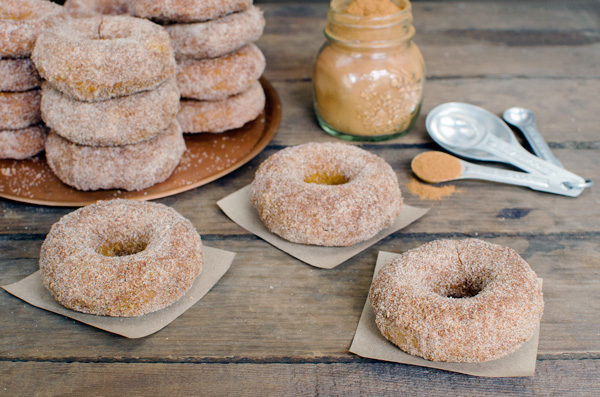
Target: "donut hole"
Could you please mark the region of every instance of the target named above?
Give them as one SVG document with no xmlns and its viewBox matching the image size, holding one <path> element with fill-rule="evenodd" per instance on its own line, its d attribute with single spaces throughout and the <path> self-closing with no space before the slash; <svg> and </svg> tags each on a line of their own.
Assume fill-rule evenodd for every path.
<svg viewBox="0 0 600 397">
<path fill-rule="evenodd" d="M 341 185 L 346 183 L 349 181 L 346 176 L 336 171 L 327 172 L 323 171 L 319 172 L 312 173 L 305 177 L 304 182 L 309 183 L 321 184 L 328 185 Z"/>
<path fill-rule="evenodd" d="M 97 252 L 102 255 L 108 257 L 121 257 L 125 256 L 134 255 L 143 252 L 147 248 L 148 244 L 148 238 L 143 238 L 141 239 L 132 239 L 120 241 L 107 241 L 99 246 Z"/>
<path fill-rule="evenodd" d="M 458 299 L 471 298 L 476 296 L 483 291 L 485 284 L 484 280 L 480 278 L 467 278 L 460 280 L 452 280 L 455 282 L 449 282 L 441 283 L 434 287 L 434 292 L 443 297 L 448 298 Z"/>
</svg>

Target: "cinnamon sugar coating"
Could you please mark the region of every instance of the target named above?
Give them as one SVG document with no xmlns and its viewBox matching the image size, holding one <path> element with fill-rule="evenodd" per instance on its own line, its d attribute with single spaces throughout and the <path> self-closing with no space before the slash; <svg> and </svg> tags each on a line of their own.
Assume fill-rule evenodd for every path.
<svg viewBox="0 0 600 397">
<path fill-rule="evenodd" d="M 25 128 L 41 122 L 40 105 L 41 96 L 39 88 L 24 92 L 0 92 L 0 129 L 18 129 Z"/>
<path fill-rule="evenodd" d="M 264 56 L 259 48 L 253 44 L 249 44 L 227 55 L 217 58 L 201 60 L 187 59 L 177 61 L 177 83 L 181 90 L 181 97 L 186 98 L 214 101 L 221 100 L 248 90 L 260 77 L 265 69 L 266 63 Z"/>
<path fill-rule="evenodd" d="M 77 100 L 92 102 L 123 96 L 154 88 L 175 73 L 175 63 L 169 36 L 162 27 L 149 21 L 127 16 L 103 16 L 94 18 L 74 19 L 45 32 L 37 39 L 32 58 L 40 75 L 59 91 Z"/>
<path fill-rule="evenodd" d="M 249 90 L 221 101 L 209 101 L 187 100 L 184 99 L 180 101 L 181 109 L 177 117 L 182 129 L 186 133 L 199 133 L 204 132 L 217 133 L 241 127 L 248 122 L 257 118 L 262 112 L 264 108 L 266 99 L 264 91 L 259 82 L 255 82 Z"/>
<path fill-rule="evenodd" d="M 515 351 L 527 340 L 531 338 L 540 321 L 544 306 L 542 291 L 535 274 L 524 260 L 512 249 L 476 239 L 467 239 L 462 241 L 446 240 L 434 241 L 400 255 L 392 262 L 381 269 L 374 279 L 369 295 L 376 317 L 377 326 L 385 337 L 407 353 L 435 361 L 471 363 L 489 361 L 503 357 Z"/>
<path fill-rule="evenodd" d="M 15 59 L 0 59 L 0 92 L 21 92 L 33 89 L 39 87 L 41 82 L 38 74 L 32 61 L 28 58 L 19 58 Z"/>
<path fill-rule="evenodd" d="M 80 190 L 121 189 L 131 191 L 144 189 L 167 179 L 176 168 L 185 150 L 185 143 L 179 126 L 175 121 L 162 133 L 150 140 L 130 145 L 110 147 L 97 147 L 80 145 L 70 142 L 51 131 L 46 142 L 45 148 L 48 165 L 61 181 Z"/>
<path fill-rule="evenodd" d="M 396 174 L 383 158 L 352 145 L 336 143 L 309 143 L 284 149 L 271 156 L 259 166 L 251 188 L 251 203 L 257 209 L 259 217 L 269 230 L 285 239 L 296 243 L 326 246 L 348 246 L 368 239 L 392 224 L 399 214 L 403 202 Z M 318 181 L 322 179 L 336 184 L 309 183 L 305 180 Z"/>
<path fill-rule="evenodd" d="M 122 15 L 130 13 L 130 5 L 133 0 L 67 0 L 64 4 L 65 9 L 73 18 L 83 18 L 92 17 L 100 15 Z"/>
<path fill-rule="evenodd" d="M 261 10 L 255 6 L 251 6 L 245 11 L 232 14 L 213 20 L 201 23 L 175 24 L 165 26 L 171 38 L 176 58 L 180 59 L 187 58 L 200 59 L 220 57 L 259 39 L 263 32 L 265 21 Z"/>
<path fill-rule="evenodd" d="M 61 136 L 77 144 L 95 146 L 114 146 L 138 143 L 153 138 L 170 125 L 179 110 L 179 91 L 175 78 L 171 78 L 155 89 L 100 102 L 84 102 L 75 100 L 61 93 L 47 83 L 43 83 L 41 107 L 42 116 L 46 124 Z"/>
<path fill-rule="evenodd" d="M 43 0 L 0 0 L 0 58 L 11 58 L 28 57 L 33 49 L 36 39 L 43 31 L 61 23 L 69 18 L 63 7 L 49 1 Z"/>
<path fill-rule="evenodd" d="M 53 225 L 42 246 L 40 254 L 40 269 L 44 285 L 60 304 L 70 309 L 90 314 L 120 317 L 138 316 L 165 308 L 181 298 L 201 272 L 204 261 L 203 247 L 200 237 L 192 224 L 173 209 L 161 204 L 120 199 L 100 202 L 81 208 L 64 216 Z"/>
<path fill-rule="evenodd" d="M 46 127 L 42 125 L 38 125 L 36 126 L 13 130 L 0 130 L 0 159 L 14 159 L 19 160 L 31 157 L 43 151 L 47 133 Z"/>
<path fill-rule="evenodd" d="M 181 22 L 186 23 L 210 20 L 221 17 L 227 14 L 245 10 L 252 5 L 252 0 L 132 0 L 132 12 L 135 16 L 166 22 Z"/>
</svg>

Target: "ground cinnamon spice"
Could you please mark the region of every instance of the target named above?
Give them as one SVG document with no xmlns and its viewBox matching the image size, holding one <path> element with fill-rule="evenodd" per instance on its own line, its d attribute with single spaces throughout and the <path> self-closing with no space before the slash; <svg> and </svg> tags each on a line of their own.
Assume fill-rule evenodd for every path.
<svg viewBox="0 0 600 397">
<path fill-rule="evenodd" d="M 382 16 L 393 14 L 401 11 L 401 8 L 400 8 L 389 0 L 353 0 L 345 10 L 345 12 L 352 15 L 373 17 Z"/>
<path fill-rule="evenodd" d="M 426 184 L 420 182 L 416 179 L 411 177 L 410 182 L 406 185 L 408 189 L 412 194 L 417 195 L 422 199 L 431 200 L 441 200 L 442 197 L 450 196 L 461 191 L 453 185 L 447 185 L 439 187 Z"/>
<path fill-rule="evenodd" d="M 414 173 L 422 180 L 433 183 L 437 183 L 456 179 L 462 175 L 462 166 L 459 160 L 455 157 L 446 153 L 435 151 L 431 151 L 429 152 L 421 153 L 412 160 L 411 167 Z"/>
</svg>

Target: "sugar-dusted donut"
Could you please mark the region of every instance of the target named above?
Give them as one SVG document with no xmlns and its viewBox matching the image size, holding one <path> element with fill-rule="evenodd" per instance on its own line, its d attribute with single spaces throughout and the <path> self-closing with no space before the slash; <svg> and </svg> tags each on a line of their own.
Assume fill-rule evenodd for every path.
<svg viewBox="0 0 600 397">
<path fill-rule="evenodd" d="M 21 129 L 41 122 L 40 105 L 41 96 L 39 88 L 24 92 L 0 92 L 0 129 Z"/>
<path fill-rule="evenodd" d="M 98 202 L 65 215 L 53 225 L 42 245 L 39 264 L 44 285 L 60 304 L 70 309 L 90 314 L 120 317 L 140 316 L 167 307 L 182 297 L 200 274 L 204 263 L 204 255 L 201 239 L 191 222 L 170 207 L 157 203 L 118 199 Z"/>
<path fill-rule="evenodd" d="M 63 138 L 51 131 L 46 141 L 45 149 L 48 165 L 61 181 L 80 190 L 121 189 L 131 191 L 144 189 L 167 179 L 177 166 L 185 150 L 185 143 L 179 126 L 175 121 L 162 133 L 150 140 L 130 145 L 110 147 L 98 147 L 78 145 Z"/>
<path fill-rule="evenodd" d="M 181 91 L 181 97 L 186 98 L 214 101 L 221 100 L 248 90 L 261 76 L 266 65 L 264 56 L 259 48 L 254 44 L 250 44 L 219 58 L 200 60 L 189 59 L 177 61 L 177 83 Z"/>
<path fill-rule="evenodd" d="M 43 83 L 41 107 L 42 116 L 46 124 L 58 134 L 67 139 L 80 145 L 103 146 L 112 146 L 132 144 L 144 141 L 152 138 L 168 127 L 178 113 L 179 107 L 179 91 L 174 76 L 155 89 L 100 102 L 84 102 L 75 100 L 59 92 L 47 83 Z"/>
<path fill-rule="evenodd" d="M 269 230 L 285 239 L 296 243 L 326 246 L 348 246 L 368 239 L 392 224 L 399 214 L 403 202 L 396 174 L 383 158 L 352 145 L 336 142 L 332 143 L 309 143 L 284 149 L 271 156 L 259 166 L 251 186 L 251 203 L 257 209 L 259 217 Z"/>
<path fill-rule="evenodd" d="M 69 18 L 62 6 L 46 0 L 0 0 L 0 58 L 9 58 L 28 57 L 33 49 L 36 39 L 43 31 L 60 23 Z"/>
<path fill-rule="evenodd" d="M 265 21 L 261 10 L 255 6 L 251 6 L 245 11 L 231 14 L 221 18 L 201 23 L 175 24 L 165 26 L 172 40 L 176 59 L 188 58 L 201 59 L 218 57 L 231 52 L 251 42 L 258 40 L 263 32 Z"/>
<path fill-rule="evenodd" d="M 181 108 L 177 118 L 181 126 L 184 133 L 199 133 L 203 132 L 218 133 L 241 127 L 248 122 L 257 118 L 263 111 L 265 104 L 265 95 L 260 83 L 255 82 L 249 90 L 234 96 L 229 97 L 221 101 L 180 100 Z"/>
<path fill-rule="evenodd" d="M 35 126 L 14 130 L 0 130 L 0 159 L 14 159 L 19 160 L 31 157 L 43 151 L 47 133 L 47 129 L 42 125 L 37 125 Z"/>
<path fill-rule="evenodd" d="M 149 21 L 127 16 L 103 16 L 91 18 L 74 19 L 41 34 L 32 53 L 32 58 L 40 75 L 54 87 L 65 94 L 81 101 L 98 101 L 135 93 L 154 88 L 175 73 L 175 63 L 169 37 L 166 31 L 160 26 Z"/>
<path fill-rule="evenodd" d="M 0 92 L 20 92 L 30 90 L 40 86 L 40 79 L 33 63 L 29 58 L 8 59 L 0 59 Z"/>
<path fill-rule="evenodd" d="M 252 0 L 132 0 L 132 13 L 139 17 L 151 19 L 164 22 L 176 22 L 185 23 L 203 21 L 215 19 L 227 14 L 245 10 L 252 5 Z"/>
<path fill-rule="evenodd" d="M 460 241 L 448 240 L 434 241 L 400 255 L 392 262 L 380 270 L 374 279 L 369 295 L 376 317 L 377 326 L 385 337 L 407 353 L 435 361 L 471 363 L 497 359 L 515 351 L 532 336 L 541 319 L 544 305 L 542 291 L 535 274 L 524 260 L 512 249 L 474 239 L 468 239 Z"/>
<path fill-rule="evenodd" d="M 64 4 L 65 9 L 73 18 L 83 18 L 92 17 L 100 15 L 122 15 L 130 13 L 130 5 L 133 0 L 67 0 Z"/>
</svg>

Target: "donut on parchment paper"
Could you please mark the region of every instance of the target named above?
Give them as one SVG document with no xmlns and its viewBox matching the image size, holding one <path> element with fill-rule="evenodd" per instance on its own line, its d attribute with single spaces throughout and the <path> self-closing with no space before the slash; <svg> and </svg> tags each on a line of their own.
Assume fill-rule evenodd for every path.
<svg viewBox="0 0 600 397">
<path fill-rule="evenodd" d="M 187 292 L 201 272 L 204 262 L 204 253 L 201 239 L 191 222 L 170 207 L 157 203 L 118 199 L 98 202 L 65 215 L 53 225 L 42 245 L 39 264 L 44 285 L 61 305 L 73 310 L 91 314 L 118 317 L 138 316 L 165 308 L 178 300 Z"/>
</svg>

